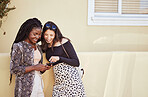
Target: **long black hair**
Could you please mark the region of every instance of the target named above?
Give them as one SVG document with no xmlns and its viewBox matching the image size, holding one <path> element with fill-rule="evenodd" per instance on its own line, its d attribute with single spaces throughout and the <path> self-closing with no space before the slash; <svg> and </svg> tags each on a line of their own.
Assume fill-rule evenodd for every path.
<svg viewBox="0 0 148 97">
<path fill-rule="evenodd" d="M 45 41 L 44 37 L 44 33 L 49 29 L 53 31 L 54 31 L 55 35 L 55 39 L 54 37 L 52 45 L 51 47 L 53 51 L 53 47 L 55 43 L 59 41 L 60 43 L 62 40 L 62 38 L 65 38 L 69 40 L 69 39 L 63 36 L 60 30 L 56 24 L 51 21 L 49 21 L 45 23 L 42 31 L 41 41 L 42 45 L 41 46 L 44 53 L 46 51 L 48 47 L 48 43 Z"/>
<path fill-rule="evenodd" d="M 21 25 L 21 26 L 14 41 L 11 48 L 11 52 L 10 54 L 12 57 L 13 44 L 16 43 L 20 42 L 28 38 L 29 35 L 33 28 L 41 28 L 42 30 L 42 25 L 40 21 L 36 18 L 32 18 L 27 20 Z M 12 78 L 12 74 L 10 74 L 10 83 L 11 85 Z"/>
<path fill-rule="evenodd" d="M 32 30 L 34 28 L 42 28 L 42 25 L 40 21 L 36 18 L 33 18 L 26 20 L 21 26 L 19 30 L 13 43 L 11 49 L 11 53 L 13 49 L 13 44 L 16 43 L 17 43 L 24 40 L 28 38 L 29 34 Z"/>
</svg>

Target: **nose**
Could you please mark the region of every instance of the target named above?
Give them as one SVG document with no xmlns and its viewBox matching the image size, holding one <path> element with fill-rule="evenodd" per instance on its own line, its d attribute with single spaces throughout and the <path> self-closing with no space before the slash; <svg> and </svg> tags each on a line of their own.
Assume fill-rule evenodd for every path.
<svg viewBox="0 0 148 97">
<path fill-rule="evenodd" d="M 36 38 L 40 39 L 38 38 L 42 37 L 40 35 L 36 35 Z"/>
<path fill-rule="evenodd" d="M 52 38 L 49 36 L 46 38 L 49 40 Z"/>
</svg>

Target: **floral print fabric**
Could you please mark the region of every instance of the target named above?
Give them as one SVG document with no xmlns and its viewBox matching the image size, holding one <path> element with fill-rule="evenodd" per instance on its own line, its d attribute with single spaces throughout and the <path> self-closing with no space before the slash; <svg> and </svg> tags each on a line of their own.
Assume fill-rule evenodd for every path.
<svg viewBox="0 0 148 97">
<path fill-rule="evenodd" d="M 10 69 L 11 74 L 15 74 L 16 75 L 15 84 L 15 97 L 30 97 L 30 96 L 32 92 L 34 77 L 34 71 L 27 73 L 25 73 L 25 67 L 34 65 L 34 49 L 30 46 L 32 45 L 24 41 L 21 42 L 17 43 L 14 43 L 13 45 L 13 49 L 11 54 Z M 37 46 L 38 48 L 41 53 L 42 56 L 42 52 L 38 44 Z M 42 57 L 40 63 L 42 63 L 42 59 L 43 61 Z"/>
</svg>

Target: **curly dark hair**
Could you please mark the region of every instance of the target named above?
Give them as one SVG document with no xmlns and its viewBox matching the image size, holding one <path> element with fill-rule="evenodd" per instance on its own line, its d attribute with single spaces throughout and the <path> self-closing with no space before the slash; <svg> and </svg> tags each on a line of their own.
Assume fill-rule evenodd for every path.
<svg viewBox="0 0 148 97">
<path fill-rule="evenodd" d="M 42 25 L 40 21 L 41 20 L 39 20 L 36 18 L 32 18 L 27 20 L 21 25 L 21 26 L 19 30 L 13 43 L 11 49 L 12 52 L 13 48 L 13 44 L 16 43 L 17 43 L 24 40 L 28 38 L 29 34 L 32 30 L 34 28 L 41 28 L 42 30 Z M 39 39 L 38 42 L 40 41 Z"/>
<path fill-rule="evenodd" d="M 12 55 L 13 45 L 15 43 L 17 43 L 24 40 L 28 38 L 29 35 L 33 28 L 41 28 L 42 30 L 42 25 L 40 21 L 36 18 L 32 18 L 27 20 L 21 25 L 21 26 L 19 30 L 13 43 L 11 48 L 11 52 L 10 55 Z M 11 83 L 12 77 L 12 73 L 10 76 L 10 85 Z M 40 41 L 39 39 L 38 42 Z"/>
</svg>

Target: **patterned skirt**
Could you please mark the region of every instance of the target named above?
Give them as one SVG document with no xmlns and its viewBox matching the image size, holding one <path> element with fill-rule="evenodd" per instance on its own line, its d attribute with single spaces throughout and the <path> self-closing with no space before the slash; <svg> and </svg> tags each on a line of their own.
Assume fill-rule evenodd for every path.
<svg viewBox="0 0 148 97">
<path fill-rule="evenodd" d="M 74 67 L 64 63 L 60 63 L 58 64 L 53 67 L 55 82 L 53 89 L 53 92 L 52 97 L 86 97 L 84 90 L 84 87 L 81 79 L 79 75 L 78 70 Z"/>
</svg>

